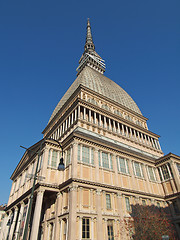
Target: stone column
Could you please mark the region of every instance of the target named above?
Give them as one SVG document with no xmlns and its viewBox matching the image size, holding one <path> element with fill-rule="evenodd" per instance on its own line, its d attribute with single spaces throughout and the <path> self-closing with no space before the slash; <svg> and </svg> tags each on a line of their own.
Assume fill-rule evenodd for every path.
<svg viewBox="0 0 180 240">
<path fill-rule="evenodd" d="M 72 186 L 69 190 L 69 222 L 68 226 L 69 224 L 68 231 L 68 240 L 74 240 L 76 235 L 76 217 L 77 201 L 77 186 Z"/>
<path fill-rule="evenodd" d="M 157 143 L 159 147 L 159 150 L 161 150 L 161 146 L 160 145 L 159 140 L 157 140 Z"/>
<path fill-rule="evenodd" d="M 137 131 L 138 139 L 140 143 L 141 141 L 139 131 Z"/>
<path fill-rule="evenodd" d="M 121 134 L 119 121 L 117 124 L 118 128 L 118 133 Z"/>
<path fill-rule="evenodd" d="M 79 239 L 81 240 L 82 238 L 82 216 L 79 216 Z"/>
<path fill-rule="evenodd" d="M 77 119 L 77 107 L 75 110 L 75 116 L 74 121 L 78 120 Z"/>
<path fill-rule="evenodd" d="M 83 107 L 83 119 L 86 120 L 86 109 L 87 108 Z"/>
<path fill-rule="evenodd" d="M 101 208 L 102 210 L 101 201 L 101 190 L 98 189 L 96 192 L 96 199 L 97 205 L 96 203 L 97 209 L 97 238 L 98 240 L 102 240 L 103 238 L 103 232 L 102 217 L 102 212 Z"/>
<path fill-rule="evenodd" d="M 112 128 L 111 123 L 111 119 L 109 117 L 109 129 L 111 132 Z"/>
<path fill-rule="evenodd" d="M 104 235 L 105 239 L 108 239 L 108 235 L 107 224 L 107 218 L 104 218 L 104 228 L 105 232 Z"/>
<path fill-rule="evenodd" d="M 118 181 L 118 175 L 117 162 L 116 157 L 113 153 L 112 158 L 114 164 L 115 178 L 115 185 L 118 186 L 119 186 Z M 118 164 L 119 164 L 119 163 L 118 162 Z"/>
<path fill-rule="evenodd" d="M 129 137 L 128 127 L 126 126 L 125 125 L 126 131 L 126 136 Z"/>
<path fill-rule="evenodd" d="M 9 235 L 9 239 L 8 237 L 9 240 L 13 239 L 13 235 L 15 227 L 15 224 L 17 219 L 18 207 L 16 206 L 14 210 L 14 215 L 13 220 L 11 226 L 10 232 Z"/>
<path fill-rule="evenodd" d="M 71 164 L 72 162 L 71 169 L 71 176 L 72 178 L 76 178 L 77 176 L 77 150 L 78 146 L 76 142 L 74 143 L 73 144 L 72 153 Z"/>
<path fill-rule="evenodd" d="M 19 214 L 16 228 L 15 233 L 15 235 L 14 240 L 17 240 L 18 238 L 20 227 L 21 220 L 23 215 L 24 206 L 24 202 L 22 202 L 21 205 Z"/>
<path fill-rule="evenodd" d="M 132 178 L 132 186 L 134 190 L 137 189 L 135 178 L 134 173 L 133 167 L 134 169 L 133 162 L 130 158 L 129 162 L 129 166 L 130 174 Z"/>
<path fill-rule="evenodd" d="M 11 227 L 13 214 L 12 209 L 9 214 L 9 216 L 7 220 L 7 225 L 6 230 L 4 236 L 5 234 L 5 239 L 8 240 L 10 240 L 9 235 L 10 235 L 10 231 Z"/>
<path fill-rule="evenodd" d="M 117 204 L 118 214 L 121 220 L 123 219 L 123 209 L 122 211 L 123 207 L 122 198 L 122 194 L 121 193 L 117 193 Z"/>
<path fill-rule="evenodd" d="M 95 149 L 94 154 L 94 159 L 95 169 L 96 181 L 99 182 L 99 166 L 98 155 L 98 151 L 99 150 Z"/>
<path fill-rule="evenodd" d="M 150 191 L 150 184 L 148 176 L 149 172 L 148 174 L 147 164 L 146 166 L 143 162 L 142 164 L 143 168 L 144 172 L 143 170 L 144 177 L 146 181 L 145 183 L 147 187 L 148 191 L 149 193 Z"/>
<path fill-rule="evenodd" d="M 179 179 L 179 175 L 176 164 L 175 165 L 174 161 L 171 160 L 169 163 L 170 163 L 171 168 L 173 175 L 173 176 L 178 193 L 179 191 L 180 193 L 180 186 Z"/>
<path fill-rule="evenodd" d="M 101 114 L 99 114 L 99 126 L 101 127 L 102 126 L 101 121 Z"/>
<path fill-rule="evenodd" d="M 94 124 L 96 124 L 96 112 L 94 112 Z"/>
<path fill-rule="evenodd" d="M 116 132 L 116 127 L 114 119 L 113 122 L 113 131 Z"/>
<path fill-rule="evenodd" d="M 5 236 L 7 228 L 7 224 L 9 216 L 8 217 L 7 212 L 4 218 L 2 223 L 2 227 L 0 233 L 0 239 L 4 240 L 5 238 L 6 240 Z"/>
<path fill-rule="evenodd" d="M 39 190 L 37 193 L 37 195 L 35 207 L 33 218 L 31 233 L 30 240 L 37 240 L 38 236 L 39 227 L 41 214 L 42 209 L 42 205 L 43 201 L 44 190 Z"/>
<path fill-rule="evenodd" d="M 68 231 L 69 221 L 67 217 L 66 220 L 66 239 L 64 240 L 69 240 L 69 237 L 68 239 L 69 235 L 68 237 Z"/>
<path fill-rule="evenodd" d="M 91 235 L 90 235 L 92 240 L 94 240 L 94 219 L 95 218 L 91 217 Z"/>
<path fill-rule="evenodd" d="M 107 128 L 107 119 L 104 115 L 104 126 L 106 130 Z"/>
<path fill-rule="evenodd" d="M 59 234 L 59 238 L 56 239 L 62 240 L 62 236 L 63 232 L 62 231 L 63 229 L 62 228 L 63 220 L 61 218 L 59 221 L 60 229 Z"/>
<path fill-rule="evenodd" d="M 77 116 L 79 120 L 81 117 L 81 113 L 80 109 L 81 111 L 80 106 L 79 104 L 78 109 L 78 116 Z"/>
<path fill-rule="evenodd" d="M 56 211 L 55 226 L 55 232 L 54 230 L 55 236 L 55 240 L 59 240 L 60 225 L 58 219 L 58 217 L 61 211 L 61 208 L 62 196 L 61 192 L 59 192 L 57 193 L 56 202 Z"/>
<path fill-rule="evenodd" d="M 124 126 L 125 125 L 121 124 L 122 128 L 122 135 L 124 136 L 125 135 Z"/>
<path fill-rule="evenodd" d="M 71 115 L 71 124 L 70 125 L 74 123 L 74 110 Z"/>
<path fill-rule="evenodd" d="M 91 122 L 91 110 L 89 110 L 89 122 Z"/>
</svg>

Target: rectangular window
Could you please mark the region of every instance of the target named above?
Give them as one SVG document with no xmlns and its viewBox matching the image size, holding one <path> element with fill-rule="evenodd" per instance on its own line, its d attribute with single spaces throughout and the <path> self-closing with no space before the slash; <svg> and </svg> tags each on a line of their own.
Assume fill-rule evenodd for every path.
<svg viewBox="0 0 180 240">
<path fill-rule="evenodd" d="M 88 147 L 82 146 L 82 162 L 86 163 L 90 163 L 90 162 L 89 148 Z"/>
<path fill-rule="evenodd" d="M 79 143 L 78 146 L 78 161 L 81 161 L 81 147 Z"/>
<path fill-rule="evenodd" d="M 53 149 L 52 153 L 51 166 L 53 167 L 57 167 L 57 160 L 58 152 L 54 150 Z"/>
<path fill-rule="evenodd" d="M 101 166 L 101 154 L 99 150 L 98 153 L 99 166 Z"/>
<path fill-rule="evenodd" d="M 51 154 L 51 150 L 49 150 L 48 157 L 48 166 L 52 165 L 50 163 Z"/>
<path fill-rule="evenodd" d="M 42 166 L 43 158 L 43 153 L 40 157 L 39 162 L 38 171 L 40 171 Z"/>
<path fill-rule="evenodd" d="M 90 219 L 88 218 L 83 218 L 82 221 L 82 238 L 85 239 L 90 239 Z"/>
<path fill-rule="evenodd" d="M 137 162 L 134 162 L 134 170 L 135 174 L 137 177 L 141 177 L 142 179 L 143 176 L 141 164 Z"/>
<path fill-rule="evenodd" d="M 113 225 L 113 221 L 112 220 L 108 220 L 107 223 L 108 239 L 109 240 L 114 240 L 114 236 Z"/>
<path fill-rule="evenodd" d="M 153 168 L 154 167 L 148 166 L 149 177 L 151 181 L 156 181 L 155 173 Z"/>
<path fill-rule="evenodd" d="M 91 147 L 91 164 L 94 164 L 94 151 Z"/>
<path fill-rule="evenodd" d="M 19 187 L 18 188 L 22 187 L 21 186 L 22 174 L 21 174 L 19 178 Z"/>
<path fill-rule="evenodd" d="M 70 164 L 69 163 L 71 162 L 70 156 L 71 158 L 71 150 L 70 147 L 67 151 L 67 157 L 66 162 L 66 166 Z"/>
<path fill-rule="evenodd" d="M 13 194 L 16 190 L 16 188 L 17 180 L 15 180 L 13 188 Z"/>
<path fill-rule="evenodd" d="M 110 169 L 113 169 L 112 157 L 111 153 L 109 156 L 110 164 Z"/>
<path fill-rule="evenodd" d="M 146 201 L 144 200 L 142 200 L 142 205 L 145 206 L 146 206 Z"/>
<path fill-rule="evenodd" d="M 116 158 L 117 162 L 118 170 L 119 172 L 129 174 L 129 171 L 128 160 L 118 157 Z"/>
<path fill-rule="evenodd" d="M 28 170 L 28 168 L 26 169 L 24 175 L 25 173 L 24 179 L 24 183 L 23 183 L 24 185 L 27 180 Z"/>
<path fill-rule="evenodd" d="M 166 165 L 162 165 L 164 166 L 161 166 L 161 168 L 164 180 L 166 180 L 170 178 L 170 176 Z"/>
<path fill-rule="evenodd" d="M 99 165 L 101 167 L 109 169 L 113 169 L 112 157 L 111 154 L 110 154 L 103 152 L 99 151 L 98 153 Z"/>
<path fill-rule="evenodd" d="M 110 194 L 106 194 L 106 207 L 107 209 L 111 209 L 111 198 Z"/>
<path fill-rule="evenodd" d="M 105 168 L 109 168 L 109 163 L 108 154 L 103 152 L 102 153 L 102 166 Z"/>
<path fill-rule="evenodd" d="M 129 213 L 130 211 L 130 204 L 129 197 L 125 197 L 126 209 Z"/>
<path fill-rule="evenodd" d="M 180 177 L 180 164 L 176 163 L 177 169 L 178 169 L 179 175 Z"/>
<path fill-rule="evenodd" d="M 85 163 L 92 164 L 94 164 L 94 153 L 93 148 L 85 146 L 78 144 L 78 161 Z"/>
<path fill-rule="evenodd" d="M 35 162 L 32 163 L 32 168 L 31 173 L 33 176 L 35 167 Z"/>
</svg>

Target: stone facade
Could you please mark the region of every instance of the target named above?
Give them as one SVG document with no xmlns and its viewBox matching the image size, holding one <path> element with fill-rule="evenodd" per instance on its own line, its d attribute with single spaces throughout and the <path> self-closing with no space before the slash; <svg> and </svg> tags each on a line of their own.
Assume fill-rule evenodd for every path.
<svg viewBox="0 0 180 240">
<path fill-rule="evenodd" d="M 93 240 L 106 239 L 127 239 L 121 233 L 121 220 L 129 215 L 133 203 L 152 205 L 164 208 L 168 208 L 172 215 L 172 218 L 180 238 L 180 185 L 179 181 L 180 175 L 180 157 L 170 153 L 164 156 L 159 143 L 159 136 L 148 130 L 147 120 L 127 93 L 122 96 L 127 96 L 121 102 L 117 101 L 118 97 L 109 96 L 103 93 L 103 88 L 106 93 L 113 89 L 105 89 L 111 80 L 104 80 L 102 66 L 98 69 L 98 63 L 88 59 L 85 65 L 81 65 L 74 87 L 67 91 L 53 113 L 47 126 L 43 131 L 44 139 L 30 147 L 23 156 L 11 177 L 13 182 L 6 211 L 6 215 L 3 226 L 3 234 L 0 235 L 0 239 L 22 239 L 29 205 L 32 186 L 34 181 L 32 177 L 35 172 L 38 159 L 37 151 L 42 148 L 39 160 L 32 210 L 28 233 L 30 240 L 40 239 L 45 240 L 74 240 L 89 239 Z M 63 148 L 65 171 L 57 170 L 62 151 L 57 143 L 53 139 L 60 142 Z M 91 85 L 96 82 L 96 75 L 102 82 L 100 92 L 98 86 Z M 89 20 L 87 31 L 91 38 Z M 91 54 L 94 49 L 89 38 Z M 89 78 L 89 88 L 87 83 L 89 74 L 94 80 Z M 88 52 L 88 43 L 84 51 Z M 79 82 L 78 78 L 85 79 Z M 108 229 L 111 229 L 111 237 Z M 93 67 L 88 65 L 89 61 Z M 130 102 L 128 106 L 126 100 Z M 9 220 L 10 225 L 6 225 Z M 105 85 L 103 81 L 107 81 Z"/>
</svg>

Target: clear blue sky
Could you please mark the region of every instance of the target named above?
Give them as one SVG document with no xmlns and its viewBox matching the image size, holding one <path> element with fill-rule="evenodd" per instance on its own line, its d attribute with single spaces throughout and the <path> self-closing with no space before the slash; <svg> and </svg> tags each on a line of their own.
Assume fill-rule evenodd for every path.
<svg viewBox="0 0 180 240">
<path fill-rule="evenodd" d="M 106 62 L 107 69 L 105 75 L 112 79 L 128 92 L 136 102 L 145 117 L 149 117 L 148 124 L 150 130 L 161 135 L 160 142 L 165 155 L 170 152 L 180 155 L 179 139 L 180 131 L 180 102 L 179 98 L 180 82 L 180 0 L 155 0 L 147 1 L 143 0 L 93 1 L 58 1 L 34 0 L 30 1 L 10 0 L 8 1 L 0 1 L 0 76 L 1 86 L 0 91 L 1 115 L 0 119 L 1 129 L 0 146 L 1 150 L 0 185 L 0 204 L 7 202 L 11 186 L 10 177 L 25 150 L 18 146 L 22 145 L 28 147 L 42 138 L 41 132 L 45 127 L 56 105 L 65 92 L 76 77 L 76 68 L 84 47 L 86 28 L 86 19 L 90 18 L 94 42 L 98 53 Z"/>
</svg>

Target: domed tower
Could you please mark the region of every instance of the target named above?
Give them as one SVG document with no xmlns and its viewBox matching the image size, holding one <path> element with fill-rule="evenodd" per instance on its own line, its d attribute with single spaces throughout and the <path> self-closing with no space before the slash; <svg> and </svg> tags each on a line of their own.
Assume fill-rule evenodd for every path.
<svg viewBox="0 0 180 240">
<path fill-rule="evenodd" d="M 105 61 L 96 53 L 91 31 L 90 22 L 88 18 L 87 23 L 87 27 L 86 40 L 83 53 L 79 61 L 79 65 L 77 69 L 77 77 L 57 105 L 50 118 L 47 126 L 43 132 L 45 137 L 51 137 L 54 139 L 63 141 L 70 134 L 79 133 L 85 131 L 94 136 L 98 137 L 98 134 L 116 141 L 120 142 L 123 147 L 128 149 L 131 145 L 131 150 L 138 152 L 140 148 L 141 153 L 153 158 L 157 158 L 163 155 L 158 140 L 159 136 L 149 131 L 146 123 L 147 119 L 143 115 L 135 102 L 128 93 L 112 80 L 104 76 L 105 68 Z"/>
<path fill-rule="evenodd" d="M 41 240 L 76 240 L 89 239 L 93 240 L 108 239 L 129 239 L 123 230 L 123 219 L 129 218 L 133 206 L 145 205 L 149 206 L 154 205 L 163 208 L 169 205 L 171 209 L 180 209 L 179 193 L 180 189 L 179 179 L 180 173 L 180 157 L 173 154 L 164 155 L 160 147 L 158 135 L 148 130 L 147 123 L 147 118 L 143 116 L 137 105 L 130 95 L 117 84 L 105 76 L 105 61 L 97 54 L 92 37 L 90 22 L 88 18 L 86 40 L 83 53 L 80 59 L 77 71 L 77 77 L 56 106 L 43 133 L 45 138 L 27 149 L 11 177 L 13 181 L 12 188 L 7 207 L 6 223 L 3 227 L 7 240 L 13 237 L 20 240 L 28 232 L 31 240 L 43 239 Z M 63 153 L 64 171 L 59 171 L 58 164 Z M 180 219 L 175 216 L 174 221 L 177 227 L 180 226 Z M 27 215 L 32 220 L 29 224 Z M 32 207 L 31 218 L 29 212 Z"/>
</svg>

